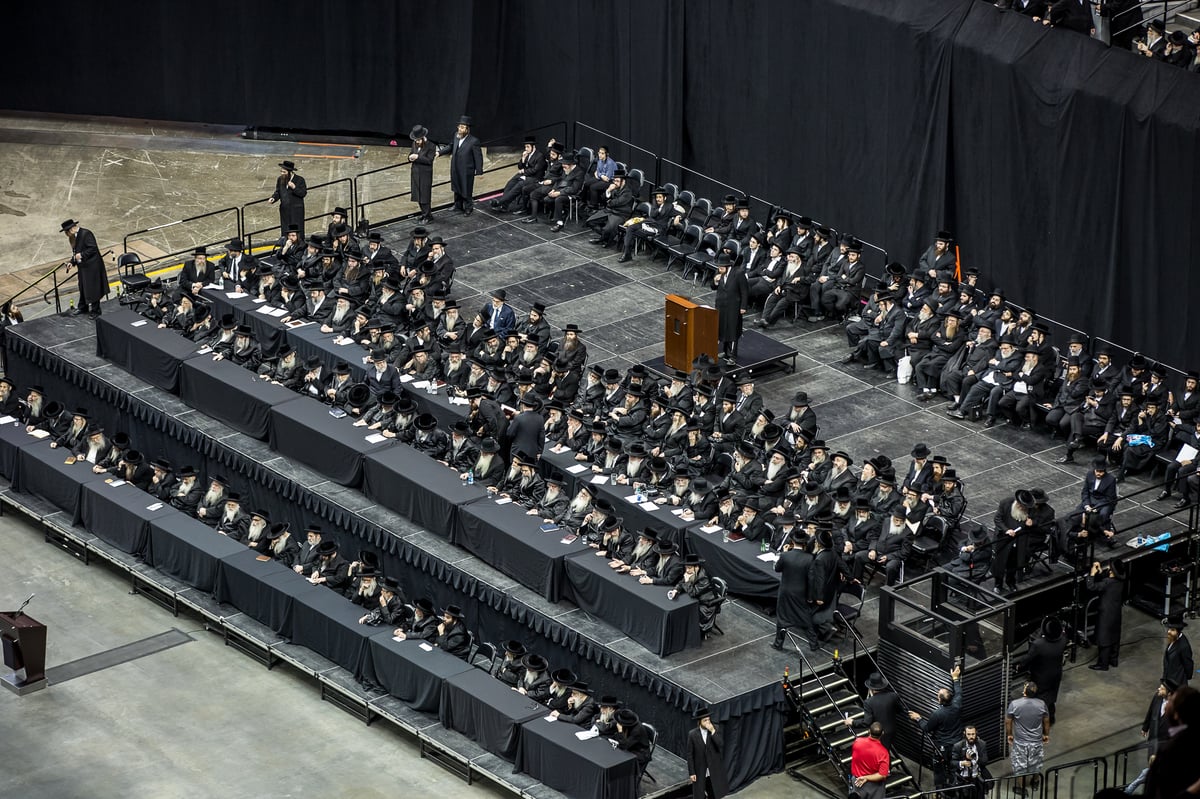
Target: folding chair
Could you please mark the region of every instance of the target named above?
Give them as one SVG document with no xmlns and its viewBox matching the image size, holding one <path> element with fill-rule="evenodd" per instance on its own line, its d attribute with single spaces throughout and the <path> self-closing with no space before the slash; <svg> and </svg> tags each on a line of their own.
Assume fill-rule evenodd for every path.
<svg viewBox="0 0 1200 799">
<path fill-rule="evenodd" d="M 125 253 L 118 257 L 117 264 L 120 283 L 122 288 L 122 292 L 118 300 L 120 306 L 128 307 L 136 311 L 142 303 L 146 302 L 145 293 L 151 282 L 137 253 Z"/>
</svg>

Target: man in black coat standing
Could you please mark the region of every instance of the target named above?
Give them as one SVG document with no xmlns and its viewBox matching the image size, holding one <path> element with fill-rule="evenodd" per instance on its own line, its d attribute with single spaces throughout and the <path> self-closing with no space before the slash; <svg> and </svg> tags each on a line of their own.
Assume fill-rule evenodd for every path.
<svg viewBox="0 0 1200 799">
<path fill-rule="evenodd" d="M 713 262 L 717 269 L 717 274 L 714 279 L 714 285 L 716 292 L 714 303 L 718 313 L 718 338 L 724 360 L 728 363 L 736 365 L 737 344 L 742 332 L 743 318 L 748 306 L 749 296 L 748 284 L 743 270 L 732 269 L 732 260 L 727 253 L 721 252 Z"/>
<path fill-rule="evenodd" d="M 864 714 L 858 721 L 847 718 L 844 722 L 848 728 L 858 730 L 866 730 L 875 722 L 879 722 L 882 728 L 881 743 L 891 751 L 898 720 L 901 716 L 902 708 L 899 697 L 880 672 L 872 672 L 864 683 L 869 695 L 863 700 Z"/>
<path fill-rule="evenodd" d="M 692 799 L 720 799 L 730 791 L 722 754 L 724 741 L 712 721 L 708 708 L 701 708 L 693 713 L 693 718 L 699 725 L 688 733 L 687 761 L 689 777 L 692 784 Z"/>
<path fill-rule="evenodd" d="M 73 218 L 62 222 L 61 230 L 67 236 L 72 248 L 71 264 L 76 266 L 79 295 L 79 303 L 72 315 L 78 315 L 86 311 L 93 320 L 100 315 L 100 300 L 108 295 L 108 284 L 105 265 L 99 251 L 94 234 L 89 230 L 82 228 Z"/>
<path fill-rule="evenodd" d="M 1163 655 L 1163 669 L 1162 680 L 1171 682 L 1177 686 L 1187 686 L 1195 671 L 1193 653 L 1188 638 L 1182 631 L 1187 625 L 1182 613 L 1169 616 L 1164 622 L 1167 632 L 1167 645 Z"/>
<path fill-rule="evenodd" d="M 420 206 L 421 214 L 418 218 L 418 222 L 430 222 L 433 218 L 431 206 L 434 161 L 437 155 L 437 147 L 428 139 L 429 131 L 424 126 L 416 125 L 412 130 L 409 137 L 412 142 L 412 148 L 408 158 L 410 165 L 410 200 Z"/>
<path fill-rule="evenodd" d="M 782 650 L 785 631 L 796 626 L 806 638 L 812 651 L 816 651 L 819 647 L 813 622 L 811 570 L 814 558 L 805 550 L 806 536 L 796 535 L 789 541 L 784 543 L 782 554 L 775 564 L 774 570 L 781 574 L 776 610 L 776 634 L 771 646 L 778 650 Z"/>
<path fill-rule="evenodd" d="M 1061 622 L 1055 616 L 1047 616 L 1044 620 L 1041 629 L 1041 636 L 1031 642 L 1029 650 L 1019 664 L 1018 670 L 1028 672 L 1031 681 L 1038 686 L 1037 696 L 1046 703 L 1051 725 L 1055 722 L 1055 713 L 1056 701 L 1063 673 L 1063 656 L 1068 641 L 1064 635 Z"/>
<path fill-rule="evenodd" d="M 1122 620 L 1122 604 L 1124 585 L 1124 564 L 1115 560 L 1105 569 L 1097 560 L 1093 564 L 1086 582 L 1086 589 L 1099 595 L 1099 607 L 1094 634 L 1094 639 L 1098 652 L 1097 662 L 1089 666 L 1090 670 L 1105 671 L 1118 665 Z"/>
<path fill-rule="evenodd" d="M 275 190 L 268 202 L 272 204 L 279 203 L 281 235 L 286 236 L 290 225 L 295 225 L 300 239 L 304 239 L 305 211 L 304 204 L 307 188 L 304 178 L 296 174 L 296 166 L 292 160 L 284 160 L 278 164 L 281 173 L 277 180 Z"/>
<path fill-rule="evenodd" d="M 473 187 L 475 177 L 483 174 L 483 162 L 480 142 L 470 131 L 472 120 L 470 116 L 462 116 L 458 122 L 456 134 L 453 141 L 447 148 L 451 158 L 451 186 L 454 197 L 453 209 L 469 216 L 473 211 Z"/>
<path fill-rule="evenodd" d="M 541 455 L 544 443 L 544 420 L 541 415 L 542 401 L 530 393 L 520 401 L 520 411 L 508 423 L 502 440 L 503 452 L 510 453 L 524 452 L 535 459 Z"/>
</svg>

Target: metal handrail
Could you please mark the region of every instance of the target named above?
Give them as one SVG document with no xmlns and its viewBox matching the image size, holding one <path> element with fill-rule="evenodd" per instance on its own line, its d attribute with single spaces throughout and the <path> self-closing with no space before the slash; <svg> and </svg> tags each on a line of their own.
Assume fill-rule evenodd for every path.
<svg viewBox="0 0 1200 799">
<path fill-rule="evenodd" d="M 1093 777 L 1093 782 L 1091 790 L 1086 792 L 1089 794 L 1107 785 L 1108 769 L 1108 756 L 1087 758 L 1058 765 L 1045 769 L 1044 773 L 1043 786 L 1044 795 L 1057 796 L 1060 780 L 1060 773 L 1067 770 L 1077 770 L 1091 765 Z M 1075 786 L 1075 778 L 1072 774 L 1068 790 L 1068 795 L 1073 796 L 1078 795 Z"/>
<path fill-rule="evenodd" d="M 572 132 L 571 146 L 578 149 L 580 140 L 579 129 L 583 128 L 608 140 L 605 144 L 612 142 L 618 142 L 631 150 L 649 155 L 654 163 L 654 185 L 661 185 L 661 166 L 662 156 L 632 143 L 620 137 L 576 120 Z M 625 158 L 626 163 L 632 163 L 632 159 Z"/>
<path fill-rule="evenodd" d="M 128 245 L 130 238 L 136 236 L 191 222 L 226 213 L 233 212 L 237 221 L 236 232 L 238 237 L 241 237 L 243 229 L 241 212 L 239 208 L 235 206 L 225 208 L 170 222 L 135 231 L 125 234 L 122 241 L 122 253 L 130 252 Z"/>
<path fill-rule="evenodd" d="M 1115 22 L 1116 16 L 1130 13 L 1137 9 L 1143 9 L 1148 6 L 1157 4 L 1161 2 L 1162 8 L 1161 16 L 1164 26 L 1167 21 L 1167 17 L 1176 11 L 1191 4 L 1191 0 L 1179 0 L 1172 9 L 1170 0 L 1145 0 L 1119 12 L 1112 18 Z M 1111 45 L 1111 36 L 1120 35 L 1143 25 L 1148 21 L 1144 16 L 1141 20 L 1136 22 L 1110 34 L 1110 47 Z M 1151 20 L 1160 15 L 1156 13 L 1151 15 Z"/>
<path fill-rule="evenodd" d="M 307 187 L 307 192 L 311 193 L 316 190 L 343 183 L 350 184 L 350 198 L 347 208 L 351 215 L 347 222 L 353 230 L 356 223 L 354 215 L 356 202 L 356 188 L 355 179 L 351 177 L 344 177 Z M 244 226 L 245 213 L 248 208 L 269 203 L 271 198 L 266 197 L 243 204 L 240 209 L 242 224 Z M 273 230 L 275 225 L 251 231 L 244 231 L 240 237 L 249 241 L 258 234 Z M 305 217 L 303 221 L 307 222 L 323 218 L 328 214 L 322 211 L 322 213 Z"/>
</svg>

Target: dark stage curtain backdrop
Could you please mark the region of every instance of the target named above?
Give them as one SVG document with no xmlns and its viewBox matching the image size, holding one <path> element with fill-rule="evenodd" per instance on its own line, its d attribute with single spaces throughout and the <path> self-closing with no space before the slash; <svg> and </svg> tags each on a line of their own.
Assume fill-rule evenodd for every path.
<svg viewBox="0 0 1200 799">
<path fill-rule="evenodd" d="M 875 0 L 667 0 L 657 3 L 604 0 L 499 2 L 463 0 L 412 6 L 352 0 L 334 5 L 320 0 L 176 3 L 131 7 L 63 0 L 55 5 L 21 5 L 0 98 L 2 108 L 315 129 L 402 132 L 419 121 L 445 140 L 460 113 L 472 113 L 481 139 L 574 119 L 885 247 L 892 258 L 911 265 L 943 225 L 957 233 L 965 260 L 1016 300 L 1049 317 L 1182 367 L 1194 366 L 1186 343 L 1196 330 L 1186 311 L 1200 299 L 1200 281 L 1189 267 L 1200 254 L 1200 163 L 1200 78 L 970 0 L 880 3 Z M 652 172 L 645 158 L 612 141 L 616 157 Z M 52 31 L 63 46 L 50 49 L 38 31 Z"/>
</svg>

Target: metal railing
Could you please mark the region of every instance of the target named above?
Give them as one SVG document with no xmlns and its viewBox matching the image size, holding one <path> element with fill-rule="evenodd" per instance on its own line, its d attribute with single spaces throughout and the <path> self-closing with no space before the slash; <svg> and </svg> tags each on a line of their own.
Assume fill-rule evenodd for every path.
<svg viewBox="0 0 1200 799">
<path fill-rule="evenodd" d="M 349 199 L 334 203 L 338 206 L 345 207 L 350 214 L 347 224 L 353 229 L 356 223 L 355 213 L 356 188 L 355 177 L 346 177 L 333 180 L 307 187 L 306 208 L 309 207 L 307 198 L 312 196 L 315 191 L 326 190 L 346 184 L 349 188 Z M 248 209 L 270 204 L 270 198 L 262 198 L 243 204 L 240 208 L 240 222 L 243 232 L 241 236 L 249 248 L 256 236 L 278 229 L 278 223 L 251 230 L 246 229 L 246 220 Z M 330 213 L 324 210 L 320 213 L 304 217 L 307 228 L 307 222 L 324 219 Z M 319 205 L 323 208 L 329 205 L 327 201 Z"/>
<path fill-rule="evenodd" d="M 1064 796 L 1089 796 L 1108 784 L 1108 756 L 1083 759 L 1058 765 L 1045 769 L 1042 785 L 1043 796 L 1057 797 L 1061 787 L 1065 792 Z"/>
<path fill-rule="evenodd" d="M 1106 43 L 1111 46 L 1111 37 L 1119 35 L 1140 27 L 1157 18 L 1165 25 L 1169 17 L 1182 9 L 1190 8 L 1193 0 L 1143 0 L 1143 1 L 1119 12 L 1112 17 L 1111 26 L 1116 29 L 1110 31 L 1110 40 Z M 1161 5 L 1161 12 L 1156 10 L 1148 16 L 1142 14 L 1140 19 L 1136 19 L 1131 23 L 1126 24 L 1126 20 L 1118 21 L 1118 17 L 1125 16 L 1128 20 L 1128 15 L 1140 10 L 1144 11 L 1151 8 L 1157 9 Z"/>
<path fill-rule="evenodd" d="M 242 236 L 243 227 L 241 210 L 237 206 L 232 206 L 186 218 L 126 233 L 122 240 L 122 253 L 129 253 L 129 243 L 131 238 L 199 221 L 230 213 L 234 215 L 234 228 L 229 234 L 215 241 L 227 241 L 232 238 Z M 209 245 L 192 244 L 192 247 Z M 160 256 L 154 260 L 162 259 L 168 256 Z M 185 251 L 180 249 L 179 254 Z"/>
<path fill-rule="evenodd" d="M 610 149 L 609 156 L 616 161 L 625 162 L 629 168 L 640 168 L 647 174 L 647 181 L 655 185 L 661 185 L 661 156 L 651 151 L 634 144 L 622 138 L 576 120 L 573 126 L 570 146 L 577 149 L 583 146 L 589 146 L 595 149 L 599 146 L 605 146 Z M 649 161 L 653 162 L 653 180 L 648 173 L 648 167 L 635 159 L 634 154 L 646 155 Z M 595 134 L 596 140 L 589 142 L 582 142 L 581 132 Z M 616 146 L 618 144 L 627 149 L 623 154 Z"/>
</svg>

